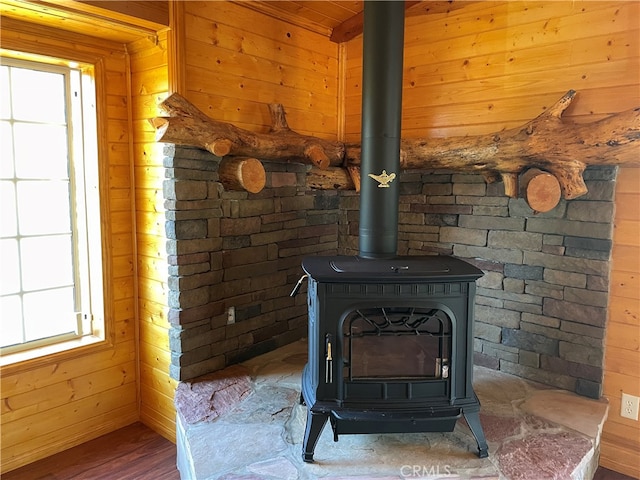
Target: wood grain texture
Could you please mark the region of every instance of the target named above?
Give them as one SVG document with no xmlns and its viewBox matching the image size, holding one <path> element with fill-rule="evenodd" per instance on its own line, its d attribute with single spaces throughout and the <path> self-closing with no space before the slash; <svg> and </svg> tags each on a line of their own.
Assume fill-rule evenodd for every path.
<svg viewBox="0 0 640 480">
<path fill-rule="evenodd" d="M 138 283 L 136 311 L 139 328 L 140 419 L 152 428 L 171 440 L 175 438 L 175 410 L 173 404 L 173 396 L 177 383 L 169 377 L 169 368 L 171 361 L 169 345 L 169 323 L 166 315 L 168 300 L 165 220 L 163 194 L 164 173 L 162 146 L 154 142 L 154 132 L 147 120 L 160 113 L 159 104 L 168 95 L 169 83 L 168 33 L 164 32 L 158 36 L 158 43 L 141 40 L 137 42 L 131 54 L 131 76 L 133 141 L 132 150 L 133 169 L 132 173 L 135 185 L 135 209 L 137 261 L 136 268 Z M 180 53 L 182 49 L 175 49 L 172 54 Z M 181 62 L 181 58 L 173 58 L 173 62 Z"/>
<path fill-rule="evenodd" d="M 640 427 L 637 421 L 633 421 L 620 416 L 621 392 L 640 396 L 640 300 L 638 280 L 640 276 L 640 233 L 629 230 L 626 224 L 637 225 L 640 221 L 640 205 L 637 201 L 640 196 L 640 168 L 620 168 L 616 188 L 616 206 L 611 278 L 611 294 L 609 304 L 609 316 L 605 341 L 604 395 L 608 398 L 611 406 L 608 417 L 603 429 L 601 452 L 601 465 L 640 479 Z"/>
<path fill-rule="evenodd" d="M 139 422 L 138 422 L 68 450 L 2 475 L 3 480 L 43 479 L 52 480 L 90 479 L 95 480 L 176 480 L 180 478 L 176 465 L 176 449 L 175 445 Z"/>
</svg>

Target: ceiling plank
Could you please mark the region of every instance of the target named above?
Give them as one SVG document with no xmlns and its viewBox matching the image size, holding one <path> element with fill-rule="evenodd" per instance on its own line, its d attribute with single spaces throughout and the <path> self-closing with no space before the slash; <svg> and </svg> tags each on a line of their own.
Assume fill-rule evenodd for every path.
<svg viewBox="0 0 640 480">
<path fill-rule="evenodd" d="M 330 36 L 330 40 L 337 43 L 342 43 L 350 40 L 360 35 L 363 31 L 364 12 L 362 11 L 357 14 L 349 18 L 334 28 Z M 411 1 L 407 0 L 405 3 L 405 10 L 406 10 L 417 4 L 422 3 L 419 1 Z M 442 2 L 446 4 L 450 2 Z"/>
</svg>

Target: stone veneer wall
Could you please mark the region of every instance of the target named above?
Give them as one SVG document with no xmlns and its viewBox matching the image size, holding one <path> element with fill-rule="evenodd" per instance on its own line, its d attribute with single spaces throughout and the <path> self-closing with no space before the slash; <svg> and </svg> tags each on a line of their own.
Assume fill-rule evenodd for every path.
<svg viewBox="0 0 640 480">
<path fill-rule="evenodd" d="M 399 254 L 451 254 L 472 262 L 486 273 L 478 282 L 475 325 L 475 363 L 597 399 L 602 391 L 604 337 L 607 308 L 616 168 L 591 166 L 584 175 L 590 193 L 571 202 L 562 201 L 553 211 L 535 215 L 524 201 L 506 198 L 501 183 L 487 185 L 480 175 L 445 172 L 406 172 L 401 175 Z M 171 376 L 179 380 L 191 379 L 276 348 L 307 335 L 306 296 L 288 297 L 302 272 L 300 265 L 304 255 L 331 254 L 358 254 L 359 195 L 353 192 L 313 191 L 305 189 L 306 165 L 267 163 L 267 188 L 258 194 L 224 191 L 217 178 L 218 158 L 201 149 L 168 145 L 165 150 L 166 183 L 164 188 L 169 262 L 169 301 Z M 235 307 L 235 324 L 227 324 L 228 307 Z"/>
<path fill-rule="evenodd" d="M 302 273 L 300 265 L 303 256 L 309 254 L 337 254 L 337 243 L 339 198 L 335 192 L 307 192 L 304 186 L 307 166 L 295 164 L 264 164 L 267 171 L 267 187 L 259 194 L 225 191 L 218 181 L 219 158 L 203 150 L 196 148 L 166 145 L 164 158 L 165 174 L 164 193 L 166 213 L 165 229 L 167 237 L 170 338 L 171 361 L 170 372 L 172 378 L 179 380 L 191 379 L 271 350 L 307 335 L 307 312 L 305 295 L 290 298 L 289 294 Z M 227 314 L 229 307 L 235 307 L 235 323 L 228 324 Z"/>
<path fill-rule="evenodd" d="M 552 211 L 536 215 L 523 200 L 505 197 L 502 183 L 487 185 L 480 175 L 444 172 L 416 173 L 406 172 L 401 175 L 401 192 L 399 222 L 399 255 L 452 254 L 478 266 L 486 273 L 478 282 L 475 317 L 475 363 L 594 398 L 600 397 L 602 389 L 605 324 L 607 316 L 610 260 L 613 232 L 615 167 L 590 167 L 583 175 L 590 193 L 573 201 L 563 201 Z M 349 222 L 339 230 L 343 254 L 357 254 L 358 196 L 345 194 L 341 201 Z"/>
</svg>

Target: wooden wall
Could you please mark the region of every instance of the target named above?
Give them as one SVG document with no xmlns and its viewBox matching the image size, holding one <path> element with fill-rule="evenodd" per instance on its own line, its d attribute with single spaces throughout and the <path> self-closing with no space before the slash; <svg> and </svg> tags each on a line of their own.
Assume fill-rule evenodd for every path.
<svg viewBox="0 0 640 480">
<path fill-rule="evenodd" d="M 483 134 L 518 126 L 535 117 L 572 88 L 579 94 L 564 115 L 577 122 L 591 122 L 613 113 L 640 106 L 640 3 L 627 1 L 596 2 L 477 2 L 448 14 L 408 17 L 406 21 L 402 135 L 407 138 Z M 638 299 L 640 271 L 639 178 L 638 169 L 622 168 L 618 176 L 615 241 L 611 290 L 610 317 L 607 334 L 604 392 L 611 402 L 609 419 L 604 428 L 601 465 L 640 478 L 640 423 L 619 418 L 620 390 L 640 396 L 640 308 Z M 361 62 L 362 36 L 347 43 L 345 107 L 347 140 L 358 141 L 360 126 Z"/>
<path fill-rule="evenodd" d="M 548 1 L 544 2 L 476 2 L 452 13 L 406 17 L 402 130 L 404 138 L 437 137 L 489 133 L 520 125 L 537 116 L 572 88 L 579 94 L 564 115 L 578 121 L 593 121 L 609 113 L 622 111 L 640 104 L 638 2 Z M 348 43 L 345 105 L 347 139 L 357 142 L 360 128 L 361 62 L 362 35 Z"/>
<path fill-rule="evenodd" d="M 138 384 L 136 361 L 134 245 L 130 148 L 129 143 L 131 128 L 128 116 L 127 56 L 123 45 L 3 18 L 2 23 L 2 48 L 55 56 L 99 64 L 98 114 L 100 118 L 100 169 L 103 180 L 102 197 L 107 215 L 102 221 L 106 248 L 106 283 L 109 294 L 105 299 L 109 329 L 106 344 L 55 355 L 42 359 L 3 367 L 1 373 L 1 445 L 1 469 L 7 471 L 84 442 L 138 420 Z"/>
<path fill-rule="evenodd" d="M 201 1 L 184 3 L 184 91 L 181 91 L 189 100 L 214 119 L 232 123 L 239 127 L 255 131 L 264 131 L 270 123 L 267 103 L 283 103 L 289 126 L 299 133 L 334 139 L 338 120 L 338 45 L 323 36 L 253 11 L 233 2 L 213 2 Z"/>
<path fill-rule="evenodd" d="M 139 322 L 139 350 L 140 418 L 144 423 L 175 442 L 175 410 L 173 404 L 173 396 L 177 383 L 169 378 L 170 356 L 167 311 L 167 283 L 168 273 L 163 192 L 164 169 L 163 162 L 163 145 L 155 142 L 155 131 L 147 120 L 163 114 L 158 105 L 168 94 L 169 70 L 168 31 L 162 31 L 156 39 L 145 38 L 128 45 L 131 61 L 133 140 L 132 150 L 134 166 L 133 173 L 135 188 L 136 234 L 138 292 L 137 315 Z"/>
<path fill-rule="evenodd" d="M 616 205 L 613 256 L 611 278 L 611 295 L 609 301 L 609 317 L 606 341 L 604 395 L 610 400 L 610 409 L 608 419 L 604 427 L 600 461 L 601 465 L 640 479 L 640 422 L 620 417 L 621 391 L 640 397 L 640 168 L 620 168 L 616 189 Z"/>
</svg>

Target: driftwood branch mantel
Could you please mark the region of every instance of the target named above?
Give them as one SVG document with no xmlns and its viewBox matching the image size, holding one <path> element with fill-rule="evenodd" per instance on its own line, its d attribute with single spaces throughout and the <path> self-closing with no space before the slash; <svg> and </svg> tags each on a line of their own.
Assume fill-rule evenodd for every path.
<svg viewBox="0 0 640 480">
<path fill-rule="evenodd" d="M 563 121 L 562 115 L 577 93 L 571 90 L 546 111 L 523 126 L 491 134 L 459 137 L 402 139 L 400 164 L 402 169 L 419 170 L 441 169 L 481 173 L 488 182 L 503 180 L 506 195 L 513 197 L 523 196 L 534 211 L 547 211 L 556 206 L 561 197 L 570 200 L 585 194 L 587 190 L 582 175 L 588 165 L 640 165 L 640 107 L 615 114 L 595 122 L 580 124 Z M 269 104 L 272 126 L 268 133 L 251 132 L 210 118 L 177 93 L 173 94 L 160 105 L 171 116 L 152 119 L 157 141 L 201 147 L 220 157 L 249 157 L 252 161 L 243 163 L 244 169 L 234 169 L 249 178 L 263 178 L 261 161 L 299 162 L 313 165 L 306 180 L 309 187 L 319 189 L 359 189 L 360 145 L 325 140 L 295 133 L 287 124 L 283 107 L 279 104 Z M 242 189 L 247 182 L 227 172 L 223 184 L 230 189 Z M 262 187 L 253 182 L 252 191 Z"/>
</svg>

